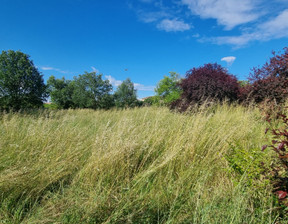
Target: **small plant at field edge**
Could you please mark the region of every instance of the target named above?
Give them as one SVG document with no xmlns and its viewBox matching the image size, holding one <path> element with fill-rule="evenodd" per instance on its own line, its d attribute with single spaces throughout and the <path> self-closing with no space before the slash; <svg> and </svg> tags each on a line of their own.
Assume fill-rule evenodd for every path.
<svg viewBox="0 0 288 224">
<path fill-rule="evenodd" d="M 272 145 L 264 145 L 262 148 L 263 151 L 268 147 L 272 149 L 277 155 L 277 159 L 272 165 L 272 181 L 274 190 L 272 191 L 277 195 L 279 204 L 283 207 L 283 211 L 288 209 L 288 180 L 287 176 L 288 172 L 288 119 L 287 115 L 278 112 L 277 117 L 281 122 L 285 126 L 281 128 L 272 128 L 271 131 L 273 136 Z M 270 115 L 266 118 L 269 123 L 271 123 Z M 266 128 L 266 134 L 269 130 L 269 128 Z"/>
<path fill-rule="evenodd" d="M 263 188 L 269 183 L 265 180 L 267 180 L 264 176 L 265 171 L 266 169 L 266 165 L 262 162 L 264 159 L 264 154 L 258 149 L 243 149 L 240 144 L 236 143 L 236 145 L 232 145 L 231 143 L 231 148 L 229 152 L 225 157 L 229 164 L 230 168 L 239 175 L 239 178 L 242 179 L 244 174 L 246 176 L 246 180 L 248 185 Z"/>
</svg>

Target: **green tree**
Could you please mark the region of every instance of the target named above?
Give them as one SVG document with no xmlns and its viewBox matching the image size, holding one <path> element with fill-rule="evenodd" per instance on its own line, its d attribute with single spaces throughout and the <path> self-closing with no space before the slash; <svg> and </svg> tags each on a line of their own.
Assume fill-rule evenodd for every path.
<svg viewBox="0 0 288 224">
<path fill-rule="evenodd" d="M 132 81 L 128 78 L 122 82 L 121 85 L 118 86 L 117 89 L 114 94 L 116 107 L 124 108 L 125 107 L 133 107 L 138 105 L 137 94 L 137 92 Z"/>
<path fill-rule="evenodd" d="M 50 77 L 47 82 L 48 87 L 48 91 L 52 102 L 57 105 L 57 108 L 64 109 L 73 108 L 75 107 L 73 101 L 72 102 L 72 97 L 74 89 L 74 81 L 69 80 L 65 80 L 63 76 L 62 79 L 57 79 L 53 76 L 50 76 Z"/>
<path fill-rule="evenodd" d="M 155 90 L 157 96 L 158 96 L 163 100 L 164 104 L 169 104 L 174 101 L 180 98 L 181 94 L 181 89 L 178 84 L 180 80 L 180 75 L 175 72 L 169 72 L 170 74 L 170 76 L 164 76 L 164 78 L 163 79 L 159 81 Z"/>
<path fill-rule="evenodd" d="M 80 108 L 104 109 L 108 109 L 113 106 L 113 97 L 109 94 L 112 90 L 112 86 L 109 82 L 109 80 L 102 80 L 102 74 L 96 75 L 95 71 L 91 73 L 84 72 L 86 73 L 78 76 L 79 77 L 74 77 L 73 86 L 72 102 L 73 102 L 75 107 Z"/>
<path fill-rule="evenodd" d="M 0 109 L 10 109 L 17 110 L 31 108 L 36 108 L 42 106 L 44 101 L 47 96 L 46 90 L 46 86 L 44 83 L 43 76 L 42 76 L 29 58 L 29 56 L 19 51 L 7 50 L 9 51 L 2 51 L 0 58 Z"/>
<path fill-rule="evenodd" d="M 143 103 L 145 107 L 146 106 L 150 106 L 154 105 L 159 106 L 160 102 L 160 96 L 156 95 L 157 96 L 151 96 L 146 98 Z"/>
</svg>

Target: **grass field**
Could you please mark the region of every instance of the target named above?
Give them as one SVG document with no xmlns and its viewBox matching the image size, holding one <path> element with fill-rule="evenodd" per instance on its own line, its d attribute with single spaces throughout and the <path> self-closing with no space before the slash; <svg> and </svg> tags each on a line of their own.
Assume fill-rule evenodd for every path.
<svg viewBox="0 0 288 224">
<path fill-rule="evenodd" d="M 0 223 L 153 223 L 237 223 L 242 224 L 247 223 L 273 223 L 278 218 L 270 185 L 261 173 L 263 168 L 261 162 L 268 167 L 271 160 L 270 151 L 261 152 L 261 146 L 269 141 L 270 136 L 264 134 L 267 125 L 258 109 L 235 106 L 221 105 L 186 115 L 171 112 L 165 108 L 142 108 L 118 111 L 68 110 L 64 111 L 48 110 L 33 114 L 2 114 L 0 120 Z"/>
</svg>

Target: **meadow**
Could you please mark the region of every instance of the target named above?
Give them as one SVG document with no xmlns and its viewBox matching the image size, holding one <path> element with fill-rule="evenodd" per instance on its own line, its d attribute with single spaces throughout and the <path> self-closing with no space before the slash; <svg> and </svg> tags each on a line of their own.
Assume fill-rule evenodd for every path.
<svg viewBox="0 0 288 224">
<path fill-rule="evenodd" d="M 255 107 L 245 107 L 224 104 L 215 105 L 185 114 L 175 113 L 166 108 L 147 107 L 123 110 L 46 110 L 32 114 L 18 113 L 0 114 L 0 223 L 151 223 L 205 223 L 262 224 L 280 222 L 275 196 L 266 174 L 273 157 L 272 150 L 261 151 L 261 146 L 271 140 L 270 134 L 264 135 L 267 125 L 260 110 Z"/>
</svg>

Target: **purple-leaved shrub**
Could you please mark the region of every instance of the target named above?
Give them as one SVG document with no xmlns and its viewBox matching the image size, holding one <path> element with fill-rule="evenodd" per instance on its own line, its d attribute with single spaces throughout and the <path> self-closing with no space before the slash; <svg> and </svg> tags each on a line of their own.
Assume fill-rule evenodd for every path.
<svg viewBox="0 0 288 224">
<path fill-rule="evenodd" d="M 288 96 L 288 48 L 284 48 L 284 53 L 277 55 L 273 51 L 273 57 L 270 58 L 270 61 L 265 63 L 262 67 L 258 68 L 253 68 L 249 78 L 249 84 L 242 87 L 240 91 L 240 100 L 246 102 L 252 101 L 256 103 L 260 103 L 266 101 L 272 101 L 278 103 L 284 103 Z"/>
<path fill-rule="evenodd" d="M 238 99 L 239 91 L 239 84 L 235 76 L 228 73 L 226 69 L 216 63 L 214 64 L 209 63 L 202 66 L 198 68 L 194 68 L 190 70 L 186 73 L 186 78 L 182 80 L 179 84 L 182 90 L 182 93 L 180 99 L 175 101 L 171 104 L 171 109 L 178 109 L 181 111 L 186 111 L 190 107 L 196 104 L 201 104 L 208 101 L 222 101 L 227 100 L 231 102 Z"/>
</svg>

